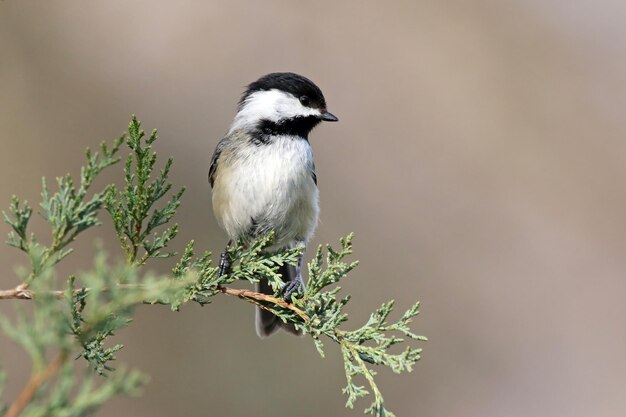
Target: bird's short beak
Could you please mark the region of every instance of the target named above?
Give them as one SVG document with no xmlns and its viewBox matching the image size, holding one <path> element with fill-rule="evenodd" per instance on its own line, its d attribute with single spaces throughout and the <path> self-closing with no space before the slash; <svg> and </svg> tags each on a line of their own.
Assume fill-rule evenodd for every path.
<svg viewBox="0 0 626 417">
<path fill-rule="evenodd" d="M 334 122 L 338 121 L 338 118 L 330 112 L 323 110 L 319 118 L 324 121 Z"/>
</svg>

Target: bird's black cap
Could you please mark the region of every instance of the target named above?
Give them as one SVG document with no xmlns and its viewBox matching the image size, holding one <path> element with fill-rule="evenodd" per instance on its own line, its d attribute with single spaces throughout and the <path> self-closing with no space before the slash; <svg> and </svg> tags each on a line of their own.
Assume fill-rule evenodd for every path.
<svg viewBox="0 0 626 417">
<path fill-rule="evenodd" d="M 306 77 L 290 72 L 277 72 L 265 75 L 249 85 L 243 95 L 239 103 L 240 107 L 247 97 L 253 93 L 259 91 L 266 91 L 274 89 L 287 92 L 292 94 L 299 99 L 305 98 L 308 107 L 326 109 L 326 102 L 321 90 L 318 86 Z"/>
</svg>

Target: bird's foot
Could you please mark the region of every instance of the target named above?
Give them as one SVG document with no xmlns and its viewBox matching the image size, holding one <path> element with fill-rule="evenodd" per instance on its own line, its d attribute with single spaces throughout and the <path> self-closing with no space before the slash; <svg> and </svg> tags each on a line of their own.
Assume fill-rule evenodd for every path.
<svg viewBox="0 0 626 417">
<path fill-rule="evenodd" d="M 227 248 L 221 253 L 218 273 L 218 277 L 222 277 L 224 275 L 229 273 L 231 264 Z"/>
<path fill-rule="evenodd" d="M 300 280 L 297 279 L 292 281 L 285 283 L 281 289 L 282 298 L 288 303 L 292 303 L 292 296 L 295 294 L 303 294 L 304 286 Z"/>
</svg>

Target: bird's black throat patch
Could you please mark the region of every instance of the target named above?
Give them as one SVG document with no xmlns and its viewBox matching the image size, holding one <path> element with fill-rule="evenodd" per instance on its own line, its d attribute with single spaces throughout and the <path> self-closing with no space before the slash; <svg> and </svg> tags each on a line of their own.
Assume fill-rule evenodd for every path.
<svg viewBox="0 0 626 417">
<path fill-rule="evenodd" d="M 259 124 L 254 135 L 254 143 L 259 145 L 269 143 L 272 136 L 281 136 L 285 135 L 301 137 L 308 140 L 308 135 L 311 130 L 320 123 L 320 119 L 315 116 L 309 116 L 305 117 L 297 117 L 276 122 L 268 120 L 262 120 Z"/>
</svg>

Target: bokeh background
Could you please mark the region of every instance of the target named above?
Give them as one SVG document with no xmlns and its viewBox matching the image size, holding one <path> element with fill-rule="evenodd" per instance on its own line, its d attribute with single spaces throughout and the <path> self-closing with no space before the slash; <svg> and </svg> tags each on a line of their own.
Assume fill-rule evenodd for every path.
<svg viewBox="0 0 626 417">
<path fill-rule="evenodd" d="M 213 148 L 228 127 L 244 85 L 271 71 L 295 71 L 319 83 L 340 123 L 320 126 L 312 135 L 322 201 L 321 223 L 314 243 L 334 242 L 352 230 L 356 233 L 355 255 L 362 263 L 343 286 L 353 297 L 348 325 L 357 326 L 383 301 L 394 298 L 401 309 L 420 298 L 423 310 L 413 328 L 430 339 L 414 372 L 400 377 L 382 371 L 379 380 L 389 406 L 400 416 L 622 416 L 626 414 L 626 125 L 626 2 L 569 0 L 337 2 L 235 1 L 1 1 L 0 7 L 0 206 L 7 207 L 12 194 L 38 202 L 40 178 L 78 172 L 84 148 L 121 135 L 134 112 L 148 129 L 159 128 L 158 153 L 174 156 L 173 182 L 188 187 L 177 220 L 182 229 L 175 248 L 194 237 L 200 247 L 219 252 L 227 240 L 212 218 L 206 172 Z M 282 335 L 259 341 L 253 330 L 253 308 L 239 300 L 222 297 L 209 307 L 188 306 L 178 313 L 151 306 L 140 308 L 135 323 L 117 338 L 127 346 L 119 357 L 153 376 L 141 399 L 116 398 L 98 416 L 357 416 L 368 401 L 352 411 L 344 409 L 342 362 L 330 343 L 326 360 L 319 358 L 310 340 Z M 7 396 L 15 395 L 30 371 L 25 357 L 10 341 L 0 338 L 0 360 L 12 376 Z M 111 252 L 115 251 L 109 222 L 84 237 L 62 273 L 88 268 L 94 240 L 101 237 Z M 14 267 L 25 262 L 13 249 L 0 248 L 0 284 L 4 289 L 15 286 Z M 165 272 L 171 265 L 165 260 L 151 266 Z M 16 302 L 4 301 L 0 312 L 8 312 Z M 120 179 L 119 171 L 109 174 L 107 181 Z"/>
</svg>

